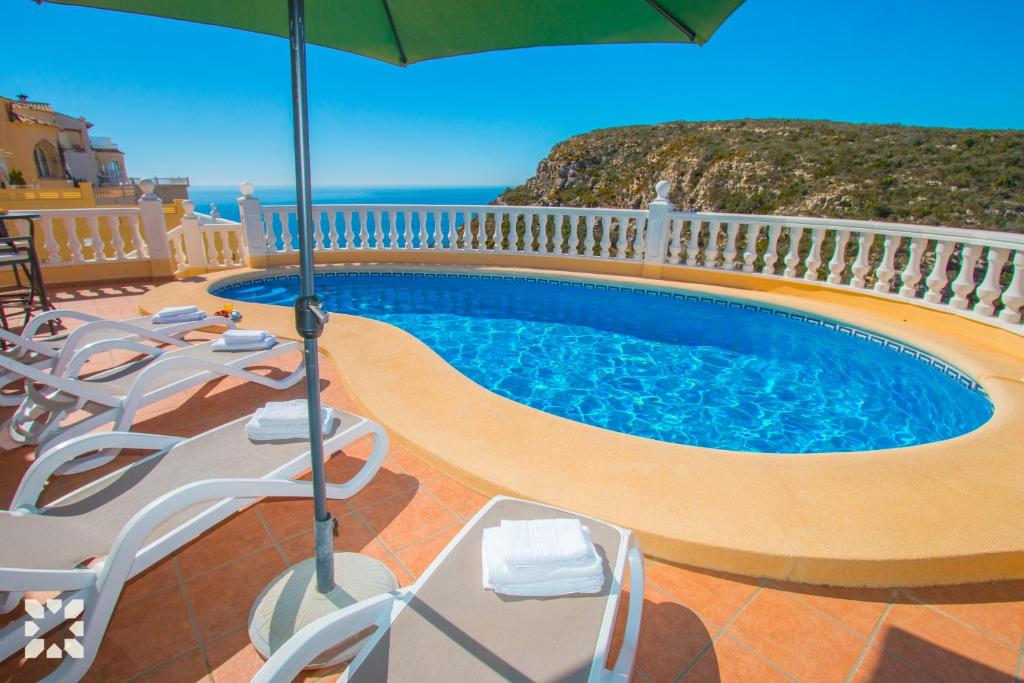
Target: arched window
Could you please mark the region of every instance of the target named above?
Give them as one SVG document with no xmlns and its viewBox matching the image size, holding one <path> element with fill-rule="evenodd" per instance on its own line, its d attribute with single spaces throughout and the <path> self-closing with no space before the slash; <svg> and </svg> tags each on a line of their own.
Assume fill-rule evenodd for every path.
<svg viewBox="0 0 1024 683">
<path fill-rule="evenodd" d="M 58 177 L 60 166 L 55 149 L 49 142 L 43 141 L 36 145 L 33 152 L 36 165 L 39 177 L 44 178 Z"/>
</svg>

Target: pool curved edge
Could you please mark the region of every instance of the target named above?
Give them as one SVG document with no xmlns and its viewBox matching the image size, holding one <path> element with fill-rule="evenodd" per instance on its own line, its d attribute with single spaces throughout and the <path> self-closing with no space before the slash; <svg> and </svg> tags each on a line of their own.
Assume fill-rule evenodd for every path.
<svg viewBox="0 0 1024 683">
<path fill-rule="evenodd" d="M 722 451 L 660 442 L 601 429 L 553 416 L 493 394 L 462 375 L 411 334 L 382 322 L 337 313 L 320 340 L 361 411 L 383 423 L 395 440 L 432 466 L 485 494 L 509 493 L 596 515 L 637 530 L 646 553 L 674 562 L 742 574 L 809 583 L 857 586 L 923 585 L 1024 578 L 1024 525 L 1017 523 L 1024 500 L 1024 419 L 1024 352 L 1018 335 L 938 311 L 828 288 L 759 281 L 757 277 L 732 274 L 728 285 L 519 269 L 535 276 L 600 278 L 634 286 L 682 288 L 788 308 L 839 320 L 906 342 L 958 366 L 981 384 L 996 408 L 991 420 L 973 432 L 945 441 L 894 450 L 790 456 Z M 143 297 L 141 307 L 148 312 L 184 301 L 212 308 L 228 302 L 208 290 L 231 282 L 266 275 L 270 271 L 238 270 L 162 285 Z M 244 326 L 270 329 L 280 336 L 295 338 L 291 309 L 278 306 L 234 302 L 245 312 Z M 381 264 L 372 267 L 396 270 L 410 267 Z M 478 271 L 508 273 L 510 269 L 474 268 Z M 294 267 L 272 271 L 294 275 Z"/>
</svg>

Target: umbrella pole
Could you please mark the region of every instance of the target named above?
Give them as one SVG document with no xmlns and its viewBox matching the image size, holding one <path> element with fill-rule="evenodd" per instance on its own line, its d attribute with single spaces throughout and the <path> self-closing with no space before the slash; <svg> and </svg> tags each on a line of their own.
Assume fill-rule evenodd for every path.
<svg viewBox="0 0 1024 683">
<path fill-rule="evenodd" d="M 317 338 L 321 335 L 326 318 L 321 309 L 322 303 L 315 293 L 313 239 L 313 221 L 308 119 L 308 99 L 306 69 L 304 0 L 288 0 L 294 147 L 297 194 L 297 226 L 300 260 L 300 294 L 295 303 L 296 328 L 304 340 L 305 379 L 308 407 L 315 528 L 316 585 L 319 593 L 328 594 L 335 586 L 333 554 L 334 521 L 327 510 L 323 450 L 323 439 L 320 415 L 320 385 Z"/>
</svg>

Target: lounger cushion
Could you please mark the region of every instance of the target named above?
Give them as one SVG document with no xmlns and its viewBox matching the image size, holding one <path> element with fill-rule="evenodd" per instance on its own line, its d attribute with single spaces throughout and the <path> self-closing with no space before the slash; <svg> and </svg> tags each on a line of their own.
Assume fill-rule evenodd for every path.
<svg viewBox="0 0 1024 683">
<path fill-rule="evenodd" d="M 350 680 L 369 682 L 388 681 L 442 682 L 459 681 L 583 681 L 587 680 L 609 598 L 611 568 L 617 560 L 621 534 L 617 529 L 592 518 L 578 517 L 589 529 L 598 552 L 605 557 L 605 589 L 599 594 L 544 598 L 512 598 L 481 588 L 481 541 L 483 528 L 499 525 L 501 520 L 565 517 L 566 512 L 519 500 L 499 500 L 474 525 L 404 607 L 389 630 L 374 645 Z"/>
<path fill-rule="evenodd" d="M 0 510 L 0 566 L 29 569 L 71 569 L 88 559 L 108 554 L 116 537 L 132 516 L 158 497 L 189 483 L 212 478 L 263 478 L 309 450 L 308 440 L 251 443 L 243 431 L 247 416 L 218 429 L 181 443 L 163 454 L 118 470 L 112 477 L 103 479 L 81 489 L 67 499 L 39 514 L 19 515 Z M 149 540 L 154 540 L 215 503 L 211 501 L 180 511 L 162 523 L 151 535 Z M 325 438 L 350 427 L 361 418 L 342 412 Z"/>
</svg>

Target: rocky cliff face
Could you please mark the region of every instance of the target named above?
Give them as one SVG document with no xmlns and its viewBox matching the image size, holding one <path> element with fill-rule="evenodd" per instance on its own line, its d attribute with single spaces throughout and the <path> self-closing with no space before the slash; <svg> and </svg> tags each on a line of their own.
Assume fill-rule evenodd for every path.
<svg viewBox="0 0 1024 683">
<path fill-rule="evenodd" d="M 670 198 L 677 209 L 855 218 L 1024 231 L 1024 131 L 990 131 L 854 124 L 798 120 L 738 120 L 694 123 L 685 122 L 606 129 L 576 136 L 556 145 L 538 165 L 537 174 L 521 186 L 507 189 L 497 203 L 640 208 L 653 199 L 655 182 L 664 178 L 672 183 Z"/>
</svg>

